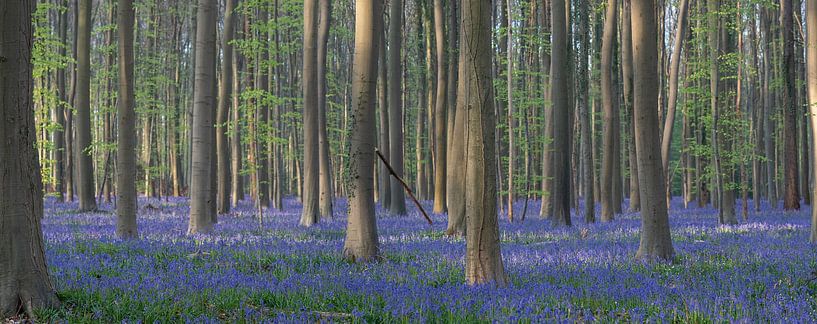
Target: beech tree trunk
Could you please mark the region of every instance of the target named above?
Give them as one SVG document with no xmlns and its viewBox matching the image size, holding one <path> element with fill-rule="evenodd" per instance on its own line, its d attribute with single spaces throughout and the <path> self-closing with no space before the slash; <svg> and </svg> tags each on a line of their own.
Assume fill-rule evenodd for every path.
<svg viewBox="0 0 817 324">
<path fill-rule="evenodd" d="M 327 46 L 331 21 L 331 15 L 332 7 L 331 0 L 319 0 L 319 16 L 317 50 L 317 55 L 318 109 L 319 165 L 319 191 L 320 195 L 319 208 L 321 218 L 333 218 L 333 202 L 334 196 L 332 188 L 332 173 L 328 133 L 327 128 L 327 74 L 326 70 L 327 60 Z M 373 55 L 372 59 L 376 59 Z"/>
<path fill-rule="evenodd" d="M 551 195 L 552 199 L 552 219 L 554 225 L 571 225 L 570 211 L 571 207 L 570 197 L 571 177 L 571 146 L 569 132 L 572 127 L 569 90 L 572 84 L 569 84 L 571 69 L 569 65 L 568 50 L 569 42 L 566 25 L 567 20 L 565 10 L 560 9 L 565 7 L 565 0 L 552 0 L 552 9 L 551 80 L 552 84 L 551 93 L 551 100 L 553 104 L 553 178 Z"/>
<path fill-rule="evenodd" d="M 34 114 L 32 64 L 33 29 L 31 16 L 36 2 L 32 0 L 0 1 L 0 73 L 0 135 L 4 139 L 0 149 L 0 190 L 3 194 L 0 198 L 0 237 L 3 242 L 0 246 L 0 318 L 9 318 L 23 312 L 33 320 L 35 308 L 58 306 L 59 302 L 46 265 L 41 222 L 43 215 L 43 194 L 36 140 Z"/>
<path fill-rule="evenodd" d="M 625 110 L 627 132 L 628 160 L 630 169 L 629 186 L 629 212 L 635 212 L 639 211 L 641 206 L 639 189 L 638 168 L 637 157 L 635 145 L 635 138 L 633 106 L 633 76 L 631 16 L 631 0 L 623 0 L 622 13 L 622 33 L 621 37 L 622 41 L 621 57 L 623 84 L 623 90 Z"/>
<path fill-rule="evenodd" d="M 318 119 L 319 109 L 317 73 L 317 28 L 318 16 L 316 0 L 304 0 L 304 7 L 303 67 L 303 128 L 304 132 L 303 147 L 303 187 L 302 200 L 303 208 L 299 225 L 307 227 L 314 225 L 319 221 L 319 162 Z"/>
<path fill-rule="evenodd" d="M 216 211 L 211 209 L 211 181 L 215 181 L 211 176 L 213 127 L 214 94 L 216 77 L 216 15 L 217 5 L 216 0 L 199 0 L 197 9 L 195 83 L 194 90 L 192 149 L 191 153 L 192 163 L 190 194 L 190 216 L 188 234 L 211 232 L 213 225 L 213 215 Z"/>
<path fill-rule="evenodd" d="M 601 169 L 601 201 L 602 205 L 601 212 L 601 219 L 604 223 L 614 220 L 615 208 L 614 188 L 616 184 L 614 171 L 616 159 L 614 155 L 617 154 L 614 119 L 614 115 L 620 113 L 614 109 L 616 100 L 613 81 L 613 51 L 615 47 L 615 35 L 617 27 L 617 11 L 618 7 L 617 0 L 608 0 L 602 43 L 601 72 L 601 87 L 603 106 L 603 142 L 603 156 Z"/>
<path fill-rule="evenodd" d="M 97 209 L 95 196 L 93 158 L 90 151 L 92 142 L 91 131 L 90 82 L 90 59 L 92 22 L 91 17 L 91 0 L 79 0 L 77 15 L 77 63 L 76 108 L 77 113 L 76 126 L 76 143 L 74 147 L 77 164 L 77 174 L 79 182 L 78 188 L 80 201 L 79 206 L 80 211 L 92 211 Z"/>
<path fill-rule="evenodd" d="M 402 42 L 402 19 L 403 9 L 402 0 L 390 0 L 390 12 L 388 60 L 388 76 L 389 124 L 390 156 L 389 161 L 398 177 L 403 177 L 404 168 L 403 149 L 402 100 L 402 66 L 401 62 Z M 406 206 L 404 193 L 398 180 L 391 177 L 391 199 L 389 212 L 393 215 L 406 215 Z"/>
<path fill-rule="evenodd" d="M 808 101 L 808 105 L 810 114 L 811 130 L 811 135 L 813 139 L 817 139 L 817 108 L 817 0 L 806 0 L 806 7 L 807 35 L 806 45 L 807 71 Z M 811 222 L 810 241 L 817 244 L 817 208 L 813 207 L 811 213 Z M 811 154 L 811 170 L 817 170 L 817 150 L 813 150 L 808 153 Z M 811 185 L 812 198 L 817 198 L 817 186 L 813 182 Z"/>
<path fill-rule="evenodd" d="M 376 141 L 376 125 L 375 121 L 376 105 L 376 91 L 378 63 L 377 57 L 379 52 L 382 14 L 382 0 L 356 0 L 355 5 L 355 43 L 352 81 L 353 107 L 352 126 L 350 138 L 350 164 L 349 205 L 349 214 L 345 241 L 343 251 L 344 257 L 352 262 L 373 260 L 378 255 L 378 239 L 375 214 L 374 191 L 374 168 Z"/>
<path fill-rule="evenodd" d="M 230 150 L 228 141 L 227 126 L 231 101 L 233 82 L 233 73 L 234 65 L 232 41 L 234 37 L 235 20 L 233 12 L 238 0 L 227 0 L 224 15 L 224 25 L 222 43 L 222 47 L 223 59 L 221 67 L 221 79 L 218 98 L 216 129 L 217 171 L 217 213 L 227 213 L 230 209 L 230 191 L 232 178 L 231 173 Z"/>
<path fill-rule="evenodd" d="M 639 171 L 640 192 L 642 205 L 640 242 L 636 258 L 649 260 L 656 259 L 670 260 L 674 254 L 671 240 L 666 202 L 663 198 L 665 190 L 662 167 L 659 160 L 660 148 L 658 127 L 659 123 L 656 108 L 658 104 L 658 57 L 655 12 L 655 0 L 632 0 L 631 14 L 632 24 L 634 88 L 634 106 L 636 146 Z"/>
<path fill-rule="evenodd" d="M 495 119 L 491 56 L 483 54 L 491 51 L 491 7 L 490 2 L 479 0 L 463 0 L 462 5 L 462 36 L 460 60 L 465 62 L 459 72 L 458 110 L 463 112 L 467 115 L 465 179 L 465 200 L 467 224 L 465 274 L 468 285 L 490 284 L 501 287 L 507 286 L 509 281 L 504 269 L 499 243 L 499 233 L 497 212 L 496 161 L 494 157 L 495 143 Z"/>
<path fill-rule="evenodd" d="M 783 41 L 783 58 L 784 80 L 783 93 L 784 125 L 783 129 L 785 165 L 784 190 L 784 210 L 800 210 L 799 180 L 798 175 L 797 123 L 796 76 L 796 66 L 794 48 L 794 37 L 796 31 L 793 24 L 793 17 L 792 0 L 781 0 L 780 4 Z"/>
<path fill-rule="evenodd" d="M 387 84 L 388 80 L 386 66 L 386 53 L 385 32 L 378 33 L 380 45 L 378 48 L 378 97 L 379 123 L 380 127 L 379 132 L 379 149 L 384 156 L 390 156 L 389 123 L 390 123 L 389 114 L 389 108 L 387 98 Z M 381 207 L 387 210 L 390 208 L 391 194 L 391 176 L 385 164 L 376 162 L 379 167 L 378 174 L 380 182 L 379 187 L 380 192 L 379 194 Z M 384 12 L 378 13 L 382 16 Z"/>
<path fill-rule="evenodd" d="M 434 198 L 433 213 L 443 213 L 447 212 L 446 197 L 447 145 L 447 99 L 448 93 L 447 88 L 448 82 L 448 78 L 447 74 L 448 64 L 446 52 L 445 17 L 444 2 L 441 0 L 434 0 L 434 21 L 435 39 L 437 62 L 437 82 L 435 107 L 434 116 L 435 120 L 434 131 L 435 152 L 434 179 Z"/>
<path fill-rule="evenodd" d="M 119 62 L 119 82 L 117 127 L 118 127 L 116 162 L 117 168 L 116 184 L 117 190 L 117 215 L 116 234 L 121 238 L 138 238 L 138 232 L 136 219 L 137 207 L 137 195 L 135 179 L 137 175 L 136 164 L 136 124 L 134 82 L 134 52 L 133 48 L 134 16 L 133 0 L 119 0 L 118 7 L 117 21 Z"/>
</svg>

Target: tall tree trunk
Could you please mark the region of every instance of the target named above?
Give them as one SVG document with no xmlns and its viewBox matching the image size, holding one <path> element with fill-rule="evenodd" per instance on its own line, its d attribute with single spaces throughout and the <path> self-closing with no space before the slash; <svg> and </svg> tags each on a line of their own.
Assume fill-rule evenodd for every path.
<svg viewBox="0 0 817 324">
<path fill-rule="evenodd" d="M 79 211 L 90 211 L 98 209 L 95 198 L 93 159 L 91 152 L 91 126 L 90 117 L 91 113 L 90 100 L 90 77 L 91 23 L 91 0 L 79 0 L 77 16 L 78 25 L 77 38 L 77 90 L 76 100 L 77 120 L 75 154 L 78 165 L 77 172 L 79 180 Z"/>
<path fill-rule="evenodd" d="M 386 156 L 390 156 L 389 125 L 390 121 L 389 114 L 389 108 L 387 98 L 387 86 L 386 53 L 385 32 L 378 33 L 380 45 L 378 48 L 378 97 L 379 123 L 380 127 L 379 132 L 379 150 Z M 380 192 L 379 195 L 382 208 L 387 210 L 390 208 L 391 194 L 391 176 L 388 169 L 384 163 L 375 163 L 380 167 L 378 174 L 380 180 L 379 187 Z M 382 17 L 384 12 L 377 13 Z"/>
<path fill-rule="evenodd" d="M 508 142 L 508 182 L 507 186 L 508 190 L 507 202 L 508 208 L 508 217 L 510 222 L 513 222 L 514 216 L 513 204 L 515 191 L 514 180 L 515 175 L 516 145 L 514 140 L 515 124 L 514 116 L 513 91 L 514 85 L 513 78 L 514 68 L 513 64 L 514 60 L 513 36 L 512 13 L 514 7 L 511 0 L 506 0 L 505 19 L 509 22 L 506 23 L 507 31 L 506 43 L 507 51 L 507 69 L 506 73 L 507 77 L 507 82 L 506 86 L 507 92 L 507 120 Z"/>
<path fill-rule="evenodd" d="M 633 71 L 631 17 L 631 7 L 630 0 L 623 0 L 622 13 L 621 36 L 622 42 L 621 59 L 623 79 L 623 90 L 625 110 L 627 132 L 628 160 L 630 168 L 629 197 L 629 212 L 635 212 L 640 211 L 641 204 L 640 200 L 637 157 L 635 145 L 635 138 L 633 106 Z"/>
<path fill-rule="evenodd" d="M 792 0 L 781 0 L 781 15 L 783 42 L 784 47 L 783 53 L 784 84 L 783 89 L 784 125 L 783 129 L 785 164 L 785 177 L 784 210 L 800 210 L 800 201 L 798 179 L 797 125 L 796 74 L 796 66 L 794 48 L 795 29 L 793 23 L 793 17 Z"/>
<path fill-rule="evenodd" d="M 808 105 L 810 114 L 811 130 L 811 135 L 813 139 L 817 139 L 817 108 L 817 0 L 806 0 L 807 37 L 806 44 L 808 99 Z M 813 243 L 817 242 L 817 208 L 813 207 L 811 213 L 811 222 L 810 241 Z M 817 150 L 812 150 L 808 153 L 811 154 L 811 170 L 817 170 Z M 817 198 L 817 186 L 813 182 L 811 185 L 812 198 Z"/>
<path fill-rule="evenodd" d="M 496 164 L 494 157 L 494 142 L 495 123 L 491 56 L 481 54 L 491 52 L 491 9 L 490 2 L 479 0 L 467 0 L 462 2 L 462 36 L 460 60 L 466 62 L 460 71 L 458 105 L 467 116 L 465 179 L 465 206 L 473 206 L 466 211 L 467 224 L 465 274 L 467 283 L 471 285 L 490 284 L 502 287 L 506 286 L 509 280 L 504 268 L 499 243 L 499 232 L 497 215 Z"/>
<path fill-rule="evenodd" d="M 353 69 L 353 126 L 350 141 L 350 170 L 354 176 L 350 184 L 349 213 L 346 235 L 343 251 L 344 257 L 352 261 L 365 261 L 374 259 L 378 253 L 378 240 L 375 213 L 373 177 L 376 126 L 375 121 L 377 66 L 378 47 L 381 46 L 379 34 L 382 33 L 382 0 L 357 0 L 355 4 L 356 13 L 355 26 L 355 47 Z"/>
<path fill-rule="evenodd" d="M 132 0 L 121 0 L 118 5 L 117 26 L 119 41 L 118 49 L 119 55 L 119 91 L 117 127 L 119 132 L 118 137 L 116 162 L 117 166 L 117 215 L 116 234 L 121 238 L 136 238 L 138 234 L 136 219 L 137 206 L 136 177 L 136 119 L 134 107 L 135 102 L 134 85 L 134 53 L 133 49 L 134 11 Z"/>
<path fill-rule="evenodd" d="M 232 96 L 232 118 L 231 116 L 232 132 L 230 138 L 231 174 L 232 174 L 230 194 L 232 206 L 237 206 L 239 201 L 244 198 L 243 192 L 243 178 L 242 174 L 244 154 L 242 151 L 241 136 L 241 113 L 239 107 L 240 100 L 239 95 L 241 88 L 240 84 L 239 73 L 242 69 L 242 60 L 236 52 L 233 56 L 232 82 L 230 86 L 232 87 L 231 92 L 236 95 Z"/>
<path fill-rule="evenodd" d="M 543 113 L 544 117 L 542 157 L 542 200 L 539 213 L 540 219 L 547 219 L 551 214 L 552 208 L 552 196 L 553 154 L 552 150 L 554 106 L 551 103 L 550 107 L 545 107 Z M 543 76 L 542 89 L 544 101 L 552 103 L 551 99 L 551 64 L 552 58 L 545 46 L 543 46 L 542 52 L 539 56 L 542 68 L 541 72 Z M 544 4 L 540 19 L 543 26 L 543 34 L 550 33 L 551 29 L 549 19 L 550 18 L 549 7 Z"/>
<path fill-rule="evenodd" d="M 570 100 L 569 90 L 571 86 L 568 82 L 570 79 L 571 67 L 569 66 L 568 49 L 569 40 L 567 34 L 565 10 L 560 10 L 566 6 L 564 0 L 552 0 L 552 9 L 551 80 L 552 84 L 551 95 L 553 106 L 553 145 L 554 149 L 553 156 L 553 184 L 552 188 L 553 220 L 553 225 L 571 225 L 570 210 L 570 189 L 571 175 L 570 156 L 571 146 L 569 132 L 571 127 Z"/>
<path fill-rule="evenodd" d="M 658 79 L 658 54 L 656 37 L 655 0 L 632 0 L 631 14 L 632 24 L 634 88 L 634 103 L 636 147 L 639 170 L 640 192 L 642 205 L 640 242 L 636 258 L 649 260 L 654 259 L 670 260 L 674 254 L 671 240 L 666 203 L 663 198 L 665 190 L 662 168 L 657 158 L 660 152 L 657 111 Z"/>
<path fill-rule="evenodd" d="M 212 111 L 214 110 L 214 94 L 216 75 L 216 25 L 215 27 L 217 4 L 215 0 L 199 0 L 197 12 L 196 41 L 194 102 L 193 113 L 192 162 L 190 195 L 191 199 L 190 218 L 188 233 L 206 233 L 212 230 L 214 210 L 210 210 L 211 188 L 210 182 L 216 180 L 211 178 L 212 149 L 213 129 Z"/>
<path fill-rule="evenodd" d="M 41 221 L 43 214 L 43 192 L 36 141 L 33 94 L 32 60 L 33 29 L 31 15 L 35 7 L 35 0 L 0 1 L 0 65 L 0 135 L 4 139 L 0 149 L 0 191 L 4 192 L 0 200 L 0 236 L 2 243 L 0 250 L 0 318 L 9 318 L 24 312 L 33 320 L 35 308 L 54 307 L 59 304 L 54 287 L 49 276 L 45 258 Z"/>
<path fill-rule="evenodd" d="M 389 117 L 390 163 L 398 177 L 403 177 L 404 168 L 403 153 L 403 128 L 401 123 L 403 112 L 401 100 L 402 82 L 401 74 L 402 70 L 401 63 L 402 41 L 402 17 L 403 9 L 402 0 L 390 0 L 389 48 L 388 69 L 389 78 L 388 83 Z M 399 189 L 401 185 L 398 180 L 391 177 L 391 189 L 390 214 L 395 215 L 406 215 L 406 207 L 404 191 Z"/>
<path fill-rule="evenodd" d="M 332 187 L 332 178 L 330 152 L 330 145 L 327 130 L 327 80 L 326 66 L 327 56 L 327 45 L 329 37 L 329 30 L 331 22 L 331 15 L 332 7 L 331 0 L 319 0 L 319 16 L 320 18 L 318 28 L 317 55 L 318 109 L 319 165 L 319 180 L 320 204 L 319 209 L 321 217 L 331 219 L 333 216 L 333 201 L 334 197 Z"/>
<path fill-rule="evenodd" d="M 601 74 L 601 90 L 602 94 L 604 122 L 603 127 L 604 138 L 602 167 L 601 174 L 602 179 L 601 190 L 602 214 L 600 219 L 604 222 L 608 222 L 614 219 L 615 210 L 614 187 L 616 183 L 614 171 L 615 165 L 616 143 L 614 119 L 614 115 L 619 113 L 615 109 L 615 101 L 619 100 L 615 96 L 613 80 L 613 51 L 615 47 L 615 33 L 617 26 L 617 0 L 608 0 L 602 43 Z"/>
<path fill-rule="evenodd" d="M 234 37 L 234 32 L 235 24 L 233 11 L 237 4 L 237 0 L 226 0 L 226 4 L 224 16 L 224 25 L 222 41 L 222 47 L 223 59 L 221 67 L 221 79 L 218 97 L 217 117 L 216 126 L 217 176 L 217 213 L 227 213 L 230 209 L 230 188 L 232 180 L 230 170 L 231 166 L 227 127 L 232 96 L 234 60 L 233 57 L 233 47 L 231 43 Z"/>
<path fill-rule="evenodd" d="M 671 185 L 672 177 L 670 176 L 669 163 L 672 135 L 675 121 L 675 112 L 677 104 L 678 82 L 680 62 L 683 44 L 687 27 L 687 22 L 688 0 L 682 0 L 678 9 L 678 16 L 672 55 L 670 63 L 668 105 L 663 131 L 661 150 L 662 166 L 666 181 L 667 192 L 666 197 L 667 207 L 671 199 Z"/>
<path fill-rule="evenodd" d="M 434 198 L 433 213 L 443 213 L 447 211 L 446 199 L 447 143 L 447 99 L 448 93 L 447 89 L 448 81 L 447 71 L 449 62 L 448 64 L 446 53 L 445 16 L 444 4 L 442 0 L 433 0 L 434 12 L 434 21 L 435 39 L 437 63 L 437 82 L 434 116 L 435 121 L 434 126 L 434 148 L 435 152 L 434 179 Z"/>
<path fill-rule="evenodd" d="M 299 225 L 307 227 L 314 225 L 319 221 L 319 166 L 318 119 L 319 109 L 317 71 L 317 31 L 318 13 L 316 0 L 304 0 L 304 7 L 303 68 L 303 121 L 304 137 L 303 146 L 304 150 L 303 161 L 303 191 L 302 198 L 303 208 Z"/>
</svg>

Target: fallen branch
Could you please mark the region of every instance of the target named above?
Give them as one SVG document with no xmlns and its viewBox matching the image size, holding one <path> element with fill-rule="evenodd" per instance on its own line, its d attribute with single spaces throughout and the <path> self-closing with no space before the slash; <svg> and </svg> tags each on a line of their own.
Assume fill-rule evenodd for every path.
<svg viewBox="0 0 817 324">
<path fill-rule="evenodd" d="M 394 177 L 401 183 L 405 190 L 409 195 L 410 197 L 420 210 L 427 221 L 431 226 L 432 221 L 418 200 L 417 200 L 412 191 L 405 181 L 397 175 L 392 167 L 385 158 L 376 147 L 375 149 L 376 153 L 387 168 L 390 174 Z"/>
</svg>

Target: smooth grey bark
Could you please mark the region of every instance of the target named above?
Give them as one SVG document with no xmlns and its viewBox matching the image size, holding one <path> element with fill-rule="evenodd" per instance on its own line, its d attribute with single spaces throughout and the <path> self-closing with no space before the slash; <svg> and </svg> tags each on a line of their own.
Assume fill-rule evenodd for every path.
<svg viewBox="0 0 817 324">
<path fill-rule="evenodd" d="M 817 139 L 817 108 L 817 0 L 806 0 L 806 14 L 807 34 L 806 45 L 808 105 L 810 116 L 812 138 Z M 813 205 L 811 213 L 811 220 L 810 241 L 817 244 L 817 209 Z M 811 154 L 811 170 L 817 170 L 817 150 L 813 150 L 808 153 Z M 811 188 L 812 198 L 817 199 L 817 185 L 810 183 Z"/>
<path fill-rule="evenodd" d="M 326 69 L 327 61 L 327 49 L 331 19 L 331 15 L 332 7 L 331 0 L 319 0 L 319 20 L 317 36 L 317 73 L 318 109 L 319 165 L 319 211 L 321 217 L 331 219 L 333 216 L 333 202 L 334 196 L 332 188 L 333 184 L 330 154 L 330 146 L 327 127 L 327 75 Z"/>
<path fill-rule="evenodd" d="M 231 169 L 230 173 L 233 175 L 230 183 L 231 187 L 230 201 L 232 206 L 237 206 L 239 202 L 243 197 L 243 178 L 240 173 L 243 167 L 243 155 L 241 141 L 241 122 L 240 124 L 241 115 L 239 107 L 240 99 L 238 95 L 232 97 L 232 117 L 230 121 L 232 125 L 232 133 L 230 137 L 230 143 Z M 239 74 L 242 62 L 235 52 L 233 56 L 232 82 L 230 86 L 232 87 L 231 92 L 235 94 L 240 93 L 241 88 Z"/>
<path fill-rule="evenodd" d="M 447 74 L 448 64 L 446 52 L 445 17 L 445 12 L 443 0 L 434 0 L 434 25 L 437 65 L 437 80 L 436 97 L 434 113 L 434 148 L 435 152 L 434 179 L 434 196 L 433 213 L 443 213 L 447 211 L 446 197 L 447 145 L 447 96 L 448 76 Z"/>
<path fill-rule="evenodd" d="M 77 56 L 76 113 L 76 145 L 74 146 L 77 165 L 79 204 L 79 211 L 92 211 L 97 209 L 97 204 L 95 198 L 93 158 L 90 151 L 91 147 L 91 130 L 90 83 L 90 77 L 91 23 L 91 0 L 79 0 L 77 15 Z"/>
<path fill-rule="evenodd" d="M 216 16 L 217 4 L 215 0 L 199 0 L 197 11 L 195 74 L 192 139 L 191 156 L 192 162 L 190 194 L 191 202 L 188 234 L 211 232 L 213 225 L 213 215 L 216 211 L 211 209 L 211 189 L 211 175 L 213 127 L 214 94 L 216 77 Z"/>
<path fill-rule="evenodd" d="M 379 133 L 379 149 L 384 156 L 390 156 L 389 125 L 389 110 L 387 98 L 387 81 L 385 32 L 380 32 L 378 35 L 381 46 L 378 47 L 378 89 Z M 379 195 L 382 208 L 387 210 L 390 208 L 391 194 L 391 176 L 385 164 L 381 163 L 376 163 L 379 167 L 378 174 L 380 183 L 378 188 L 380 191 Z M 385 13 L 381 12 L 381 16 Z"/>
<path fill-rule="evenodd" d="M 45 258 L 41 221 L 43 214 L 43 192 L 36 141 L 33 94 L 32 60 L 33 29 L 31 17 L 36 2 L 32 0 L 0 1 L 0 136 L 4 139 L 0 149 L 0 189 L 3 193 L 0 197 L 0 237 L 3 242 L 0 246 L 0 318 L 8 318 L 24 312 L 30 319 L 34 319 L 34 308 L 54 307 L 59 304 L 54 287 L 49 276 Z"/>
<path fill-rule="evenodd" d="M 627 128 L 628 135 L 626 140 L 628 148 L 628 160 L 630 169 L 629 186 L 629 212 L 635 212 L 639 211 L 641 206 L 639 190 L 638 169 L 637 159 L 634 134 L 635 135 L 633 113 L 633 95 L 632 84 L 633 86 L 632 56 L 631 7 L 630 0 L 623 0 L 621 18 L 621 38 L 622 42 L 621 47 L 622 85 L 624 100 L 623 99 L 626 119 L 625 124 Z"/>
<path fill-rule="evenodd" d="M 398 177 L 403 177 L 404 168 L 403 149 L 403 128 L 401 123 L 403 111 L 401 98 L 402 94 L 402 70 L 401 63 L 402 41 L 402 15 L 403 9 L 402 0 L 390 0 L 389 15 L 390 19 L 388 35 L 389 44 L 388 53 L 388 78 L 389 122 L 390 157 L 389 161 Z M 391 199 L 389 212 L 393 215 L 406 215 L 406 206 L 404 193 L 398 180 L 391 177 Z"/>
<path fill-rule="evenodd" d="M 316 0 L 304 0 L 304 7 L 303 68 L 303 78 L 302 82 L 303 92 L 303 128 L 304 132 L 303 147 L 303 174 L 302 201 L 303 207 L 299 225 L 307 227 L 314 225 L 319 221 L 319 163 L 318 116 L 319 110 L 317 72 L 317 24 L 318 16 Z"/>
<path fill-rule="evenodd" d="M 136 124 L 134 82 L 134 50 L 133 46 L 134 22 L 134 15 L 133 0 L 120 0 L 118 4 L 117 22 L 119 65 L 118 63 L 119 90 L 117 104 L 117 126 L 118 130 L 116 159 L 117 173 L 116 177 L 117 199 L 116 210 L 117 214 L 116 233 L 119 238 L 138 238 L 138 231 L 136 219 L 137 207 L 137 195 L 135 179 L 137 175 L 136 164 Z"/>
<path fill-rule="evenodd" d="M 675 255 L 671 240 L 666 202 L 663 198 L 665 192 L 663 174 L 659 158 L 660 148 L 657 111 L 658 101 L 658 57 L 655 14 L 655 0 L 632 0 L 631 9 L 633 52 L 635 133 L 642 207 L 641 214 L 641 229 L 639 247 L 635 258 L 650 260 L 656 259 L 669 260 Z"/>
<path fill-rule="evenodd" d="M 456 236 L 465 234 L 466 229 L 465 224 L 466 203 L 465 198 L 466 182 L 465 184 L 466 170 L 462 167 L 466 162 L 465 150 L 466 130 L 466 107 L 460 104 L 463 94 L 461 91 L 462 73 L 467 68 L 464 54 L 462 48 L 460 48 L 459 57 L 457 102 L 452 113 L 455 115 L 451 141 L 447 190 L 448 198 L 448 222 L 446 234 L 450 236 Z"/>
<path fill-rule="evenodd" d="M 218 98 L 216 129 L 217 179 L 217 213 L 227 213 L 230 209 L 230 193 L 232 178 L 230 157 L 230 149 L 228 141 L 227 124 L 228 124 L 230 107 L 232 103 L 231 98 L 233 95 L 233 80 L 234 70 L 233 47 L 231 43 L 234 37 L 235 21 L 235 17 L 233 11 L 237 4 L 238 0 L 226 0 L 224 19 L 224 24 L 222 42 L 222 50 L 221 79 Z M 239 177 L 238 172 L 234 176 Z"/>
<path fill-rule="evenodd" d="M 616 160 L 614 156 L 617 152 L 614 120 L 614 115 L 619 113 L 615 108 L 617 99 L 615 95 L 613 80 L 613 51 L 615 47 L 615 37 L 617 26 L 617 13 L 618 9 L 617 0 L 608 0 L 603 32 L 601 60 L 601 90 L 603 105 L 603 154 L 601 170 L 601 221 L 608 222 L 614 220 L 615 209 L 614 188 L 616 184 L 614 171 Z"/>
<path fill-rule="evenodd" d="M 349 214 L 343 252 L 345 258 L 352 261 L 366 261 L 376 259 L 378 252 L 378 238 L 375 214 L 374 191 L 374 168 L 376 141 L 376 125 L 375 121 L 376 105 L 376 91 L 378 63 L 377 57 L 380 44 L 379 34 L 382 33 L 381 12 L 382 0 L 356 0 L 355 5 L 355 41 L 352 80 L 352 102 L 353 112 L 351 121 L 349 173 Z"/>
<path fill-rule="evenodd" d="M 467 225 L 465 270 L 466 282 L 470 285 L 488 284 L 503 287 L 508 285 L 509 279 L 505 272 L 500 249 L 497 210 L 498 195 L 496 184 L 497 162 L 494 157 L 495 143 L 494 139 L 495 129 L 494 93 L 491 72 L 492 67 L 491 56 L 483 54 L 491 51 L 491 3 L 480 0 L 464 0 L 462 4 L 460 61 L 466 62 L 459 71 L 458 106 L 467 116 L 467 122 L 465 156 L 465 211 Z"/>
<path fill-rule="evenodd" d="M 553 225 L 571 225 L 570 212 L 571 206 L 570 197 L 571 177 L 570 154 L 571 148 L 569 131 L 571 127 L 570 100 L 569 88 L 570 72 L 568 53 L 568 42 L 566 24 L 567 19 L 564 8 L 565 0 L 552 0 L 552 8 L 556 9 L 551 11 L 552 16 L 551 73 L 551 99 L 553 106 L 553 155 L 552 209 Z"/>
</svg>

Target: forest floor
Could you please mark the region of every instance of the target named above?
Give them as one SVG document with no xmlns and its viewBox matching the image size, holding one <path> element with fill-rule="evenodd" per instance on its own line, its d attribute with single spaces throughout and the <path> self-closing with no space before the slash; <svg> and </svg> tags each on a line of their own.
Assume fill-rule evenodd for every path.
<svg viewBox="0 0 817 324">
<path fill-rule="evenodd" d="M 310 228 L 298 227 L 300 207 L 294 199 L 285 200 L 284 212 L 265 210 L 262 228 L 249 201 L 220 218 L 213 235 L 186 235 L 189 208 L 186 199 L 141 199 L 138 221 L 141 240 L 123 241 L 115 238 L 113 205 L 102 205 L 103 212 L 76 214 L 77 205 L 57 203 L 49 197 L 43 224 L 49 268 L 63 305 L 60 309 L 40 310 L 38 316 L 42 321 L 98 322 L 308 322 L 404 322 L 543 321 L 704 322 L 817 322 L 817 249 L 808 243 L 809 207 L 792 214 L 764 207 L 737 226 L 718 226 L 716 212 L 710 208 L 684 208 L 675 200 L 670 215 L 676 259 L 673 263 L 643 263 L 632 259 L 638 247 L 640 220 L 637 214 L 623 214 L 611 223 L 584 224 L 579 216 L 573 216 L 574 227 L 554 229 L 549 221 L 538 219 L 539 202 L 530 204 L 525 222 L 510 223 L 502 216 L 500 223 L 502 256 L 512 284 L 507 288 L 469 287 L 464 284 L 464 239 L 445 237 L 446 215 L 433 215 L 434 224 L 429 226 L 412 207 L 407 217 L 391 217 L 378 209 L 378 224 L 382 261 L 365 264 L 350 264 L 341 258 L 346 222 L 346 201 L 337 200 L 335 217 Z M 521 202 L 515 215 L 521 216 Z"/>
</svg>

